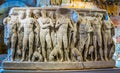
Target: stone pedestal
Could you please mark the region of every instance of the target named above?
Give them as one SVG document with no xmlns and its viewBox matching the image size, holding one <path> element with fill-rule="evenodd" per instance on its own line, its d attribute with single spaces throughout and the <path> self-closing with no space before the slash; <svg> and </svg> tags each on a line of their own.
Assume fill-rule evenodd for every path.
<svg viewBox="0 0 120 73">
<path fill-rule="evenodd" d="M 63 70 L 65 71 L 61 70 L 43 70 L 45 71 L 41 70 L 43 71 L 39 70 L 3 70 L 2 73 L 119 73 L 120 71 L 120 69 L 116 69 L 115 67 L 115 69 L 111 68 L 107 69 L 101 69 L 87 70 Z"/>
<path fill-rule="evenodd" d="M 3 68 L 7 70 L 77 70 L 90 69 L 105 68 L 113 68 L 115 66 L 115 62 L 113 61 L 99 61 L 91 62 L 93 61 L 87 62 L 7 62 L 7 61 L 3 63 L 4 68 L 3 66 Z"/>
</svg>

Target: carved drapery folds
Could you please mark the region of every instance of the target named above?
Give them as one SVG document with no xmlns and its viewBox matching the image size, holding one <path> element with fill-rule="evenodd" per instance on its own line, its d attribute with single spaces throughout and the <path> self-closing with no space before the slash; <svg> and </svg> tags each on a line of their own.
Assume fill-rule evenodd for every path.
<svg viewBox="0 0 120 73">
<path fill-rule="evenodd" d="M 7 17 L 5 18 L 3 22 L 9 31 L 7 39 L 7 45 L 12 51 L 11 60 L 21 62 L 25 61 L 34 62 L 67 62 L 65 61 L 73 62 L 77 62 L 96 61 L 107 61 L 112 60 L 112 56 L 114 52 L 115 48 L 114 42 L 112 38 L 114 35 L 114 28 L 113 24 L 109 18 L 109 16 L 107 20 L 105 18 L 105 13 L 97 12 L 89 13 L 85 12 L 81 12 L 77 10 L 62 8 L 55 10 L 57 9 L 35 9 L 27 8 L 23 9 L 15 8 L 17 9 L 13 9 L 12 13 Z M 73 17 L 74 12 L 76 13 L 76 17 Z"/>
</svg>

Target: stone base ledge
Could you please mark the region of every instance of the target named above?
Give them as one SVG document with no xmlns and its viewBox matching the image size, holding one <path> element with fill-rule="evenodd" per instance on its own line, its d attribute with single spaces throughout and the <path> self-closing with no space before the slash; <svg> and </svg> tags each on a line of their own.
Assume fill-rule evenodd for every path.
<svg viewBox="0 0 120 73">
<path fill-rule="evenodd" d="M 101 61 L 87 62 L 9 62 L 5 61 L 4 63 L 3 61 L 3 69 L 8 70 L 77 70 L 90 69 L 105 68 L 111 68 L 115 67 L 115 62 L 113 61 Z"/>
</svg>

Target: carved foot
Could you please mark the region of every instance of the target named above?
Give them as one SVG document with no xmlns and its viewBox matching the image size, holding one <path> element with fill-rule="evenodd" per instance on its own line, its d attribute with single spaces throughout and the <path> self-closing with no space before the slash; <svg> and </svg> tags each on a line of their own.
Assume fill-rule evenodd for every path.
<svg viewBox="0 0 120 73">
<path fill-rule="evenodd" d="M 44 62 L 47 62 L 47 59 L 45 58 Z"/>
<path fill-rule="evenodd" d="M 106 61 L 109 61 L 108 58 L 105 58 Z"/>
<path fill-rule="evenodd" d="M 28 58 L 28 62 L 31 62 L 30 58 L 29 60 Z"/>
<path fill-rule="evenodd" d="M 62 59 L 60 60 L 59 61 L 59 62 L 63 62 L 63 59 Z"/>
<path fill-rule="evenodd" d="M 71 60 L 69 59 L 66 61 L 71 62 Z"/>
<path fill-rule="evenodd" d="M 14 59 L 12 58 L 8 61 L 14 61 Z"/>
<path fill-rule="evenodd" d="M 90 60 L 86 59 L 84 60 L 87 62 Z"/>
<path fill-rule="evenodd" d="M 82 62 L 83 60 L 81 57 L 77 57 L 77 61 Z"/>
<path fill-rule="evenodd" d="M 99 59 L 95 58 L 95 62 L 96 61 Z"/>
<path fill-rule="evenodd" d="M 102 61 L 105 61 L 104 58 L 101 58 Z"/>
<path fill-rule="evenodd" d="M 24 58 L 23 58 L 19 61 L 22 62 L 24 61 Z"/>
</svg>

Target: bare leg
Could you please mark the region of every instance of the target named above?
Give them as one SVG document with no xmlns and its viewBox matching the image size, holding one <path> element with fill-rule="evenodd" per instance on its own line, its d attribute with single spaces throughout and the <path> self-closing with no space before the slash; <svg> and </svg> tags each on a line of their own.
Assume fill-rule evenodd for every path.
<svg viewBox="0 0 120 73">
<path fill-rule="evenodd" d="M 83 58 L 83 53 L 85 42 L 84 37 L 82 36 L 80 36 L 79 44 L 78 48 L 79 46 L 79 50 L 82 55 Z"/>
<path fill-rule="evenodd" d="M 91 57 L 91 61 L 94 61 L 94 58 L 93 60 L 94 56 L 93 54 L 94 52 L 94 46 L 90 46 L 89 49 L 89 54 Z"/>
<path fill-rule="evenodd" d="M 33 53 L 32 60 L 33 63 L 35 61 L 35 57 Z"/>
<path fill-rule="evenodd" d="M 113 44 L 110 51 L 109 57 L 111 60 L 115 51 L 115 45 Z"/>
<path fill-rule="evenodd" d="M 25 55 L 27 47 L 28 41 L 28 35 L 25 35 L 24 33 L 23 42 L 23 46 L 22 53 L 22 57 L 21 61 L 24 61 L 25 59 Z"/>
<path fill-rule="evenodd" d="M 46 55 L 45 43 L 45 39 L 46 33 L 45 34 L 42 30 L 40 33 L 40 40 L 42 48 L 42 52 L 43 58 L 46 63 L 47 59 L 47 55 L 46 57 L 47 53 Z"/>
<path fill-rule="evenodd" d="M 49 57 L 49 61 L 54 61 L 54 54 L 56 54 L 52 52 L 54 52 L 54 48 L 53 50 L 50 54 Z"/>
<path fill-rule="evenodd" d="M 47 60 L 49 56 L 51 51 L 52 51 L 52 43 L 50 34 L 48 33 L 46 36 L 47 49 Z"/>
<path fill-rule="evenodd" d="M 61 34 L 59 34 L 61 35 L 57 34 L 57 45 L 56 46 L 58 50 L 58 52 L 60 55 L 61 60 L 59 61 L 63 61 L 63 56 L 62 43 L 62 38 Z M 59 33 L 59 32 L 58 31 L 58 33 Z"/>
<path fill-rule="evenodd" d="M 98 37 L 98 43 L 100 55 L 101 60 L 104 61 L 103 55 L 102 42 L 102 36 L 100 34 Z"/>
<path fill-rule="evenodd" d="M 66 57 L 67 61 L 70 61 L 69 54 L 69 50 L 70 50 L 68 46 L 68 41 L 67 34 L 63 34 L 63 41 L 65 53 L 65 59 Z"/>
<path fill-rule="evenodd" d="M 108 57 L 107 53 L 108 54 L 107 50 L 108 52 L 108 46 L 107 48 L 108 44 L 107 46 L 108 41 L 108 37 L 107 36 L 109 35 L 105 34 L 104 35 L 104 48 L 105 60 L 108 61 L 107 55 Z"/>
<path fill-rule="evenodd" d="M 39 39 L 39 32 L 35 34 L 35 48 L 36 50 L 39 46 L 40 48 Z"/>
<path fill-rule="evenodd" d="M 82 55 L 77 48 L 72 48 L 72 53 L 74 56 L 73 55 L 74 59 L 76 55 L 76 57 L 75 61 L 80 61 L 78 62 L 83 61 Z"/>
<path fill-rule="evenodd" d="M 23 37 L 23 32 L 22 32 L 18 34 L 18 42 L 17 51 L 19 52 L 18 56 L 19 59 L 20 57 L 19 56 L 22 55 L 22 49 Z"/>
<path fill-rule="evenodd" d="M 28 61 L 31 61 L 31 57 L 33 52 L 33 45 L 34 37 L 34 33 L 32 31 L 29 35 L 29 54 Z"/>
<path fill-rule="evenodd" d="M 12 62 L 14 60 L 15 56 L 15 52 L 17 39 L 17 34 L 15 33 L 13 33 L 11 41 L 12 45 L 11 44 L 12 52 Z"/>
<path fill-rule="evenodd" d="M 39 60 L 37 61 L 42 62 L 43 60 L 43 58 L 41 54 L 39 54 Z"/>
<path fill-rule="evenodd" d="M 51 33 L 51 38 L 53 47 L 57 46 L 56 45 L 56 41 L 55 32 L 53 30 Z"/>
<path fill-rule="evenodd" d="M 98 58 L 97 55 L 98 57 L 97 52 L 97 38 L 95 34 L 93 37 L 93 41 L 95 53 L 95 60 L 96 62 Z"/>
<path fill-rule="evenodd" d="M 88 33 L 88 40 L 87 38 L 85 45 L 86 43 L 85 48 L 85 50 L 84 57 L 87 62 L 88 60 L 87 59 L 88 51 L 90 43 L 90 35 Z"/>
</svg>

